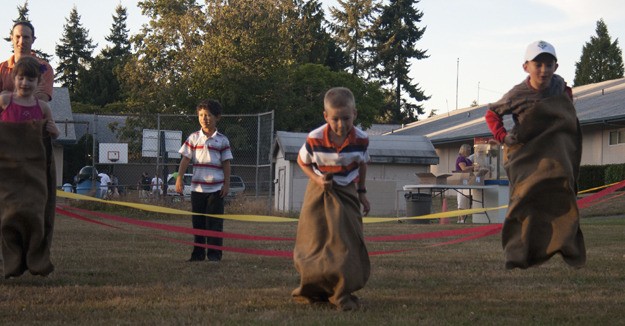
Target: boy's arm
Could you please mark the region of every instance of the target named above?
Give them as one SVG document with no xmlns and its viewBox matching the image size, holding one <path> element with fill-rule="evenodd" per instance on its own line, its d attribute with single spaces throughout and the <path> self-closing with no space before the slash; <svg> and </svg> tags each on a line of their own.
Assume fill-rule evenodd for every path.
<svg viewBox="0 0 625 326">
<path fill-rule="evenodd" d="M 229 192 L 230 183 L 231 167 L 230 160 L 226 160 L 222 162 L 222 166 L 224 175 L 224 183 L 222 187 L 221 192 L 220 194 L 222 198 L 226 197 Z"/>
<path fill-rule="evenodd" d="M 315 173 L 311 165 L 308 165 L 304 163 L 301 159 L 299 155 L 298 156 L 297 160 L 298 164 L 306 176 L 308 176 L 310 180 L 314 182 L 318 185 L 326 190 L 331 188 L 332 184 L 332 179 L 324 178 L 324 176 L 321 176 Z"/>
<path fill-rule="evenodd" d="M 359 168 L 359 180 L 357 185 L 357 189 L 358 195 L 360 201 L 363 206 L 363 212 L 366 217 L 370 210 L 370 204 L 366 195 L 366 178 L 367 166 L 366 162 L 361 162 Z"/>
<path fill-rule="evenodd" d="M 176 192 L 180 194 L 183 194 L 184 186 L 183 178 L 189 164 L 190 160 L 191 159 L 185 156 L 182 156 L 178 171 L 178 175 L 176 181 Z"/>
<path fill-rule="evenodd" d="M 504 139 L 507 134 L 507 132 L 504 126 L 502 117 L 492 110 L 488 109 L 485 115 L 485 119 L 488 126 L 495 139 L 501 143 L 504 143 Z"/>
</svg>

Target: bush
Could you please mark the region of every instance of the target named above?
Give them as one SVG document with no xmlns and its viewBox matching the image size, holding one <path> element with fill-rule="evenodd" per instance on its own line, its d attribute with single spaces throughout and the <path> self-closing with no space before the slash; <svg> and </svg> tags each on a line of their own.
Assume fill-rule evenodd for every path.
<svg viewBox="0 0 625 326">
<path fill-rule="evenodd" d="M 612 164 L 614 165 L 609 165 L 606 167 L 605 174 L 605 178 L 604 180 L 606 184 L 609 184 L 622 181 L 625 180 L 625 164 Z"/>
<path fill-rule="evenodd" d="M 580 167 L 580 174 L 578 182 L 578 186 L 579 190 L 584 190 L 593 188 L 601 186 L 605 184 L 605 171 L 607 166 L 597 165 L 586 165 Z"/>
</svg>

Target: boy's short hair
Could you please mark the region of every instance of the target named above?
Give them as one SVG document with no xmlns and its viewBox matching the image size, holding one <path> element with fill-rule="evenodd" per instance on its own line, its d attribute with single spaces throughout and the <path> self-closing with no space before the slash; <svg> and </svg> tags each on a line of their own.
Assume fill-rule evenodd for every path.
<svg viewBox="0 0 625 326">
<path fill-rule="evenodd" d="M 14 28 L 19 25 L 25 26 L 31 29 L 33 39 L 35 36 L 35 30 L 32 24 L 28 21 L 19 21 L 15 22 L 11 30 L 11 35 L 12 35 Z"/>
<path fill-rule="evenodd" d="M 42 67 L 41 63 L 35 58 L 31 56 L 24 56 L 19 59 L 15 64 L 13 69 L 11 73 L 13 78 L 16 76 L 20 75 L 32 78 L 41 78 L 42 70 L 41 72 Z"/>
<path fill-rule="evenodd" d="M 351 90 L 345 87 L 334 87 L 327 91 L 324 97 L 324 109 L 329 108 L 349 108 L 356 109 L 355 98 Z"/>
<path fill-rule="evenodd" d="M 216 116 L 220 116 L 222 113 L 222 107 L 220 103 L 218 101 L 210 99 L 205 99 L 207 100 L 203 100 L 197 105 L 196 110 L 198 112 L 201 110 L 208 110 L 212 115 Z"/>
<path fill-rule="evenodd" d="M 553 45 L 545 41 L 540 40 L 532 43 L 528 45 L 525 54 L 525 61 L 532 61 L 541 54 L 546 53 L 552 55 L 557 63 L 557 58 L 555 49 Z"/>
</svg>

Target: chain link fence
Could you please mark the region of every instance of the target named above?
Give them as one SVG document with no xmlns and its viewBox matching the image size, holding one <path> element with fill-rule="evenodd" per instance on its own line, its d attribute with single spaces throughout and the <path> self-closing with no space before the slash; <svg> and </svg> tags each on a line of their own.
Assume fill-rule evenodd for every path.
<svg viewBox="0 0 625 326">
<path fill-rule="evenodd" d="M 180 159 L 179 148 L 191 133 L 201 129 L 196 115 L 184 115 L 158 114 L 149 116 L 74 114 L 74 121 L 56 121 L 60 131 L 75 128 L 76 142 L 64 143 L 63 176 L 64 189 L 69 190 L 70 185 L 75 192 L 80 182 L 80 171 L 86 166 L 95 166 L 98 173 L 105 173 L 110 176 L 113 186 L 107 194 L 133 201 L 169 201 L 173 196 L 167 192 L 168 183 L 175 183 L 171 175 L 178 170 Z M 245 188 L 241 195 L 259 197 L 267 197 L 269 206 L 273 188 L 272 166 L 270 156 L 274 132 L 274 111 L 264 113 L 240 115 L 223 115 L 217 126 L 218 130 L 229 138 L 234 159 L 231 161 L 232 175 L 244 185 L 238 184 L 239 189 Z M 156 192 L 142 184 L 142 174 L 147 172 L 149 179 L 162 180 L 162 185 Z M 191 164 L 187 173 L 193 173 Z M 144 187 L 151 191 L 142 191 Z"/>
</svg>

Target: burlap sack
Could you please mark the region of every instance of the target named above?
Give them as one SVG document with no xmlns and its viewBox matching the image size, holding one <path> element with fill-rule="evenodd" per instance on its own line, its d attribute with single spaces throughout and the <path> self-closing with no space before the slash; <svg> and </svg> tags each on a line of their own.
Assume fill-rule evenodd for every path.
<svg viewBox="0 0 625 326">
<path fill-rule="evenodd" d="M 4 277 L 7 278 L 21 275 L 27 270 L 34 275 L 47 275 L 55 269 L 50 260 L 50 248 L 52 240 L 55 204 L 55 172 L 51 141 L 44 129 L 45 120 L 23 123 L 10 123 L 0 122 L 0 229 L 4 270 Z"/>
<path fill-rule="evenodd" d="M 360 212 L 360 204 L 354 185 L 340 186 L 334 184 L 331 190 L 325 191 L 320 187 L 309 181 L 298 225 L 294 254 L 294 264 L 300 275 L 300 286 L 292 292 L 294 299 L 300 302 L 319 302 L 328 301 L 341 309 L 349 309 L 356 308 L 358 304 L 357 299 L 352 293 L 364 287 L 370 275 L 370 262 L 363 235 L 362 216 Z"/>
<path fill-rule="evenodd" d="M 513 131 L 519 143 L 505 149 L 505 167 L 510 183 L 510 201 L 502 232 L 502 243 L 504 250 L 507 268 L 525 268 L 542 263 L 557 253 L 561 254 L 565 262 L 572 266 L 580 267 L 585 264 L 586 254 L 583 236 L 579 224 L 579 212 L 576 202 L 577 180 L 581 158 L 581 133 L 574 106 L 565 94 L 542 100 L 519 116 L 519 122 Z"/>
</svg>

